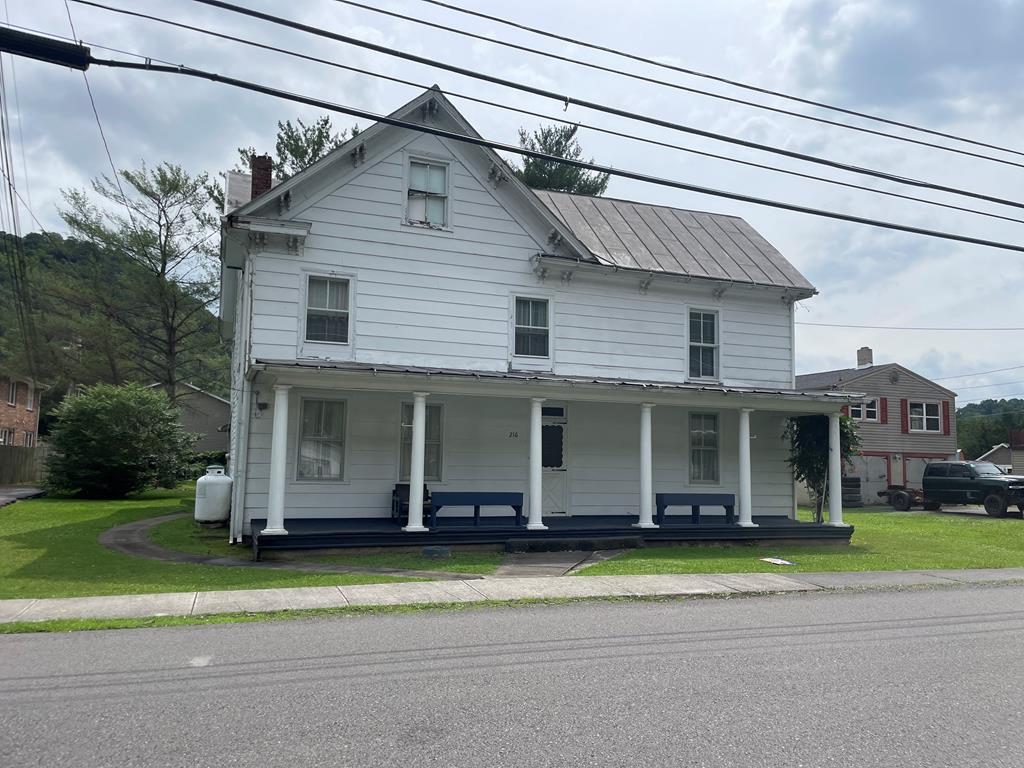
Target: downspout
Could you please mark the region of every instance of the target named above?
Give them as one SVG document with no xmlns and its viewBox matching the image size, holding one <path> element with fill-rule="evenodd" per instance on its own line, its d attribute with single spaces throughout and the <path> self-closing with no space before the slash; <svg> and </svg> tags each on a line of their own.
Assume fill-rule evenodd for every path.
<svg viewBox="0 0 1024 768">
<path fill-rule="evenodd" d="M 241 298 L 243 321 L 239 329 L 243 337 L 239 341 L 242 346 L 242 361 L 240 417 L 238 421 L 240 431 L 235 460 L 235 465 L 232 469 L 233 491 L 229 530 L 229 543 L 241 543 L 243 536 L 243 528 L 245 512 L 245 496 L 249 434 L 251 427 L 251 394 L 255 375 L 250 379 L 248 373 L 251 360 L 251 333 L 252 273 L 251 264 L 246 265 L 251 267 L 244 272 L 244 284 Z"/>
</svg>

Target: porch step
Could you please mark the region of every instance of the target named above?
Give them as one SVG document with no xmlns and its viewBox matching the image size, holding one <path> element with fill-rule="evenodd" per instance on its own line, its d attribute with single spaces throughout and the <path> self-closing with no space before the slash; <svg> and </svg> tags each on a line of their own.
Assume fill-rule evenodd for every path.
<svg viewBox="0 0 1024 768">
<path fill-rule="evenodd" d="M 569 551 L 592 551 L 596 550 L 640 548 L 644 546 L 643 538 L 639 536 L 616 536 L 612 537 L 578 538 L 554 538 L 508 539 L 505 543 L 505 551 L 511 553 Z"/>
</svg>

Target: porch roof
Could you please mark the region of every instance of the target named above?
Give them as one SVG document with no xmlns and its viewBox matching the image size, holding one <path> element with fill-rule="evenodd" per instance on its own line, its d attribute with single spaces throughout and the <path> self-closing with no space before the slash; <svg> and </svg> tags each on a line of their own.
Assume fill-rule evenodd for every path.
<svg viewBox="0 0 1024 768">
<path fill-rule="evenodd" d="M 483 371 L 463 369 L 381 364 L 339 361 L 291 360 L 256 359 L 256 368 L 311 371 L 326 370 L 374 375 L 410 376 L 426 380 L 432 378 L 505 381 L 511 383 L 528 383 L 626 389 L 636 392 L 667 393 L 700 393 L 778 398 L 799 403 L 835 403 L 836 407 L 851 401 L 859 401 L 865 394 L 857 392 L 798 390 L 793 389 L 734 386 L 715 383 L 697 383 L 566 375 L 535 371 Z"/>
</svg>

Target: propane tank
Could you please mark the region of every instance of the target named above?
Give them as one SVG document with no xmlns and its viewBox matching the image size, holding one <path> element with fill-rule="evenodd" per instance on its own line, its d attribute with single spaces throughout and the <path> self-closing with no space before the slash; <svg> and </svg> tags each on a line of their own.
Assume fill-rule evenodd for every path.
<svg viewBox="0 0 1024 768">
<path fill-rule="evenodd" d="M 232 480 L 225 472 L 224 467 L 219 465 L 209 465 L 206 470 L 206 474 L 198 479 L 197 483 L 194 516 L 195 522 L 206 523 L 222 523 L 229 520 Z"/>
</svg>

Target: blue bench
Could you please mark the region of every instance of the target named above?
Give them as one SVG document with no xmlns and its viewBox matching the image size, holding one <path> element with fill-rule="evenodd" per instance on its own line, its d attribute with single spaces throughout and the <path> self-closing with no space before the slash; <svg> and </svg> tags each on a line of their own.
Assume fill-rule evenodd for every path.
<svg viewBox="0 0 1024 768">
<path fill-rule="evenodd" d="M 656 524 L 662 525 L 667 508 L 673 506 L 689 506 L 691 510 L 691 520 L 694 525 L 700 524 L 700 517 L 701 507 L 724 507 L 726 514 L 726 523 L 731 524 L 735 522 L 735 496 L 731 494 L 689 493 L 660 493 L 655 495 L 656 503 Z"/>
<path fill-rule="evenodd" d="M 436 523 L 437 514 L 440 509 L 447 506 L 462 506 L 474 508 L 474 527 L 479 525 L 481 507 L 488 506 L 509 506 L 515 511 L 515 523 L 518 527 L 522 522 L 523 494 L 515 492 L 479 492 L 475 491 L 459 492 L 433 491 L 430 499 L 431 503 L 429 527 L 433 528 Z"/>
</svg>

